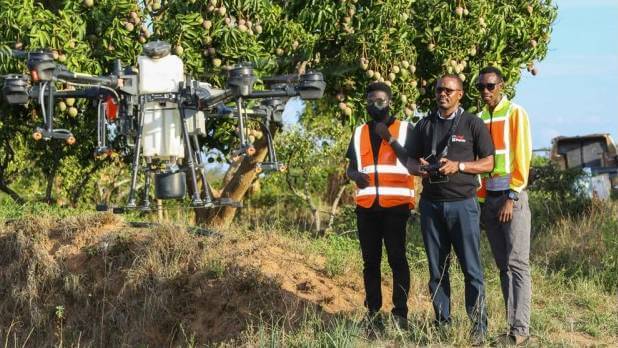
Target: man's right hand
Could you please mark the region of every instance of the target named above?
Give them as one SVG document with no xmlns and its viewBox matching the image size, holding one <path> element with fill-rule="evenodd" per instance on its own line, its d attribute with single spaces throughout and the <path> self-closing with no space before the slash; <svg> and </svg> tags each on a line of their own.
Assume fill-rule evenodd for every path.
<svg viewBox="0 0 618 348">
<path fill-rule="evenodd" d="M 429 174 L 427 172 L 421 169 L 422 164 L 423 165 L 427 165 L 430 163 L 425 160 L 426 159 L 420 158 L 416 160 L 409 158 L 407 163 L 406 166 L 410 174 L 417 176 L 425 177 Z"/>
<path fill-rule="evenodd" d="M 386 124 L 382 122 L 378 122 L 375 126 L 375 130 L 376 132 L 384 141 L 389 142 L 392 136 L 391 135 Z"/>
<path fill-rule="evenodd" d="M 350 179 L 354 181 L 356 183 L 357 187 L 361 189 L 365 188 L 369 186 L 369 177 L 367 174 L 357 171 L 354 172 L 349 174 Z"/>
</svg>

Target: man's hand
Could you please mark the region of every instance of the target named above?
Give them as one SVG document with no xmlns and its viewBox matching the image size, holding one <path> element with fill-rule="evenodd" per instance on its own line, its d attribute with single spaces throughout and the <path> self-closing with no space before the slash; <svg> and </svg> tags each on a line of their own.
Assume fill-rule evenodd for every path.
<svg viewBox="0 0 618 348">
<path fill-rule="evenodd" d="M 354 171 L 354 172 L 348 174 L 349 178 L 355 182 L 358 188 L 362 189 L 367 187 L 368 185 L 369 187 L 369 176 L 366 174 L 358 171 Z"/>
<path fill-rule="evenodd" d="M 378 135 L 385 141 L 389 142 L 391 138 L 391 135 L 389 131 L 387 125 L 382 122 L 378 122 L 375 126 L 375 130 Z"/>
<path fill-rule="evenodd" d="M 429 176 L 427 172 L 423 170 L 421 170 L 421 165 L 428 165 L 429 163 L 421 157 L 418 161 L 411 159 L 413 158 L 409 158 L 406 164 L 409 173 L 416 176 L 420 176 L 424 177 Z"/>
<path fill-rule="evenodd" d="M 440 159 L 441 166 L 439 170 L 441 174 L 447 175 L 451 175 L 455 174 L 459 172 L 459 167 L 458 169 L 459 162 L 457 161 L 452 161 L 446 158 L 441 158 L 443 159 Z"/>
<path fill-rule="evenodd" d="M 513 216 L 513 209 L 514 201 L 510 199 L 506 199 L 504 204 L 501 209 L 500 209 L 498 218 L 499 222 L 503 223 L 507 223 L 511 221 Z"/>
</svg>

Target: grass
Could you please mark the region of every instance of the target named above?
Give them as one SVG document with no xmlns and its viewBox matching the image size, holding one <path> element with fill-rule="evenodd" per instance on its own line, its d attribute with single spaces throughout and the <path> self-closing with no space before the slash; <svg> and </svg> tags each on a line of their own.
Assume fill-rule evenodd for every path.
<svg viewBox="0 0 618 348">
<path fill-rule="evenodd" d="M 565 279 L 580 278 L 595 280 L 597 284 L 603 287 L 609 292 L 615 292 L 618 288 L 618 203 L 614 202 L 609 204 L 595 202 L 588 210 L 585 216 L 560 218 L 553 225 L 534 241 L 532 257 L 536 264 L 545 268 L 550 272 L 560 272 Z"/>
<path fill-rule="evenodd" d="M 531 331 L 541 345 L 572 346 L 618 344 L 618 302 L 615 278 L 618 274 L 612 269 L 618 250 L 616 243 L 618 228 L 618 202 L 607 204 L 598 203 L 583 216 L 561 218 L 547 229 L 538 231 L 532 245 L 533 307 Z M 455 328 L 447 332 L 436 332 L 431 325 L 433 313 L 427 305 L 429 300 L 426 295 L 427 265 L 418 224 L 412 224 L 408 232 L 408 258 L 410 263 L 412 282 L 411 295 L 413 299 L 410 318 L 414 328 L 406 333 L 387 331 L 379 340 L 369 343 L 380 346 L 400 343 L 418 345 L 436 344 L 457 345 L 468 345 L 467 337 L 462 333 L 467 331 L 468 321 L 463 310 L 463 277 L 456 263 L 451 269 Z M 319 252 L 327 258 L 326 268 L 329 276 L 354 273 L 359 274 L 362 270 L 358 242 L 353 238 L 334 236 L 312 241 L 313 249 Z M 486 239 L 482 238 L 482 247 L 490 325 L 490 334 L 495 336 L 506 329 L 499 279 Z M 306 328 L 290 333 L 262 322 L 259 330 L 271 330 L 281 346 L 296 346 L 297 335 L 304 335 L 302 342 L 316 342 L 298 346 L 332 346 L 330 339 L 322 339 L 306 332 L 313 332 Z M 341 322 L 325 329 L 329 332 L 326 337 L 335 337 L 351 346 L 369 344 L 356 327 Z M 384 258 L 382 267 L 384 279 L 388 282 L 390 270 Z"/>
<path fill-rule="evenodd" d="M 81 346 L 122 345 L 336 347 L 425 345 L 468 345 L 469 322 L 463 306 L 463 276 L 456 262 L 451 266 L 452 299 L 454 324 L 450 330 L 437 330 L 432 326 L 433 314 L 427 290 L 427 263 L 417 222 L 410 224 L 408 234 L 408 256 L 411 272 L 410 311 L 411 329 L 402 333 L 387 321 L 386 329 L 375 339 L 368 339 L 362 325 L 362 265 L 359 246 L 354 234 L 331 234 L 321 238 L 314 238 L 278 223 L 276 229 L 267 223 L 245 222 L 211 237 L 196 236 L 181 228 L 165 225 L 148 229 L 127 228 L 116 217 L 77 210 L 57 209 L 41 205 L 14 206 L 2 205 L 0 209 L 0 246 L 4 251 L 0 256 L 0 336 L 3 346 Z M 559 219 L 545 231 L 537 231 L 532 247 L 533 305 L 531 332 L 542 346 L 618 345 L 618 303 L 616 281 L 618 203 L 597 205 L 582 217 Z M 506 330 L 499 276 L 484 237 L 482 247 L 491 337 Z M 390 270 L 384 257 L 383 272 L 385 311 L 389 309 Z M 337 302 L 348 294 L 355 295 L 341 305 Z M 301 280 L 307 280 L 305 289 L 295 286 Z"/>
<path fill-rule="evenodd" d="M 324 256 L 326 260 L 325 259 L 324 273 L 330 277 L 340 276 L 352 271 L 357 272 L 362 266 L 362 261 L 359 254 L 359 245 L 357 241 L 348 237 L 336 235 L 330 235 L 323 238 L 309 240 L 310 247 L 310 251 Z"/>
</svg>

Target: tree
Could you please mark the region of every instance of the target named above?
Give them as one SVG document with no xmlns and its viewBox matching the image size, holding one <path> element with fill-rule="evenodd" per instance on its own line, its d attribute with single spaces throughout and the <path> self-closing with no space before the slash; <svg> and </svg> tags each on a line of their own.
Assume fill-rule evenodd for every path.
<svg viewBox="0 0 618 348">
<path fill-rule="evenodd" d="M 223 69 L 239 61 L 251 61 L 260 75 L 284 73 L 316 68 L 324 72 L 327 82 L 327 95 L 314 106 L 318 113 L 339 120 L 338 126 L 351 128 L 364 119 L 364 87 L 371 81 L 378 80 L 391 84 L 395 94 L 394 111 L 411 120 L 433 106 L 433 85 L 439 76 L 448 72 L 460 74 L 466 85 L 465 106 L 472 110 L 477 107 L 478 93 L 471 87 L 480 69 L 486 65 L 498 65 L 505 73 L 511 96 L 523 68 L 537 74 L 534 62 L 545 57 L 556 10 L 550 0 L 448 0 L 351 0 L 331 1 L 323 0 L 299 1 L 233 0 L 147 1 L 139 4 L 132 1 L 95 0 L 42 2 L 26 1 L 16 4 L 12 1 L 0 0 L 0 43 L 30 48 L 49 47 L 58 50 L 59 60 L 65 60 L 71 69 L 101 74 L 112 59 L 117 58 L 133 64 L 141 49 L 139 44 L 152 36 L 172 42 L 175 53 L 182 57 L 188 70 L 194 77 L 207 80 L 217 85 L 223 84 Z M 232 164 L 220 191 L 222 195 L 241 200 L 255 177 L 254 165 L 266 156 L 264 142 L 256 141 L 257 154 Z M 207 146 L 219 147 L 226 155 L 234 145 L 233 126 L 228 125 L 215 128 Z M 221 224 L 230 223 L 236 209 L 225 208 L 200 213 L 201 219 Z M 68 120 L 84 130 L 93 117 L 87 112 L 87 117 Z M 15 63 L 3 60 L 0 64 L 0 72 L 5 73 L 16 67 Z"/>
<path fill-rule="evenodd" d="M 384 81 L 393 88 L 396 98 L 395 110 L 410 118 L 414 110 L 427 111 L 433 104 L 433 85 L 438 77 L 446 73 L 458 73 L 466 85 L 466 97 L 463 103 L 468 107 L 477 106 L 478 95 L 472 87 L 479 70 L 486 65 L 500 66 L 506 75 L 511 95 L 524 67 L 535 73 L 534 62 L 545 56 L 556 9 L 550 1 L 536 0 L 496 1 L 464 0 L 350 1 L 333 2 L 325 1 L 296 1 L 289 14 L 299 13 L 298 18 L 313 32 L 320 33 L 320 39 L 316 46 L 315 56 L 324 58 L 318 65 L 328 72 L 330 96 L 337 96 L 342 114 L 349 117 L 349 123 L 354 124 L 363 113 L 364 85 L 375 80 Z"/>
</svg>

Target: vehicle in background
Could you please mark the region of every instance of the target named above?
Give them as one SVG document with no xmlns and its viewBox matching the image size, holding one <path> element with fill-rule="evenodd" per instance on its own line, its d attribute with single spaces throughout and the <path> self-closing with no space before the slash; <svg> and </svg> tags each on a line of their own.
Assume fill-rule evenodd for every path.
<svg viewBox="0 0 618 348">
<path fill-rule="evenodd" d="M 552 139 L 552 144 L 550 160 L 563 169 L 579 168 L 583 170 L 586 175 L 583 179 L 582 184 L 588 195 L 599 199 L 609 199 L 612 190 L 618 193 L 618 155 L 615 143 L 609 134 L 592 134 L 588 135 L 571 137 L 561 136 Z"/>
</svg>

